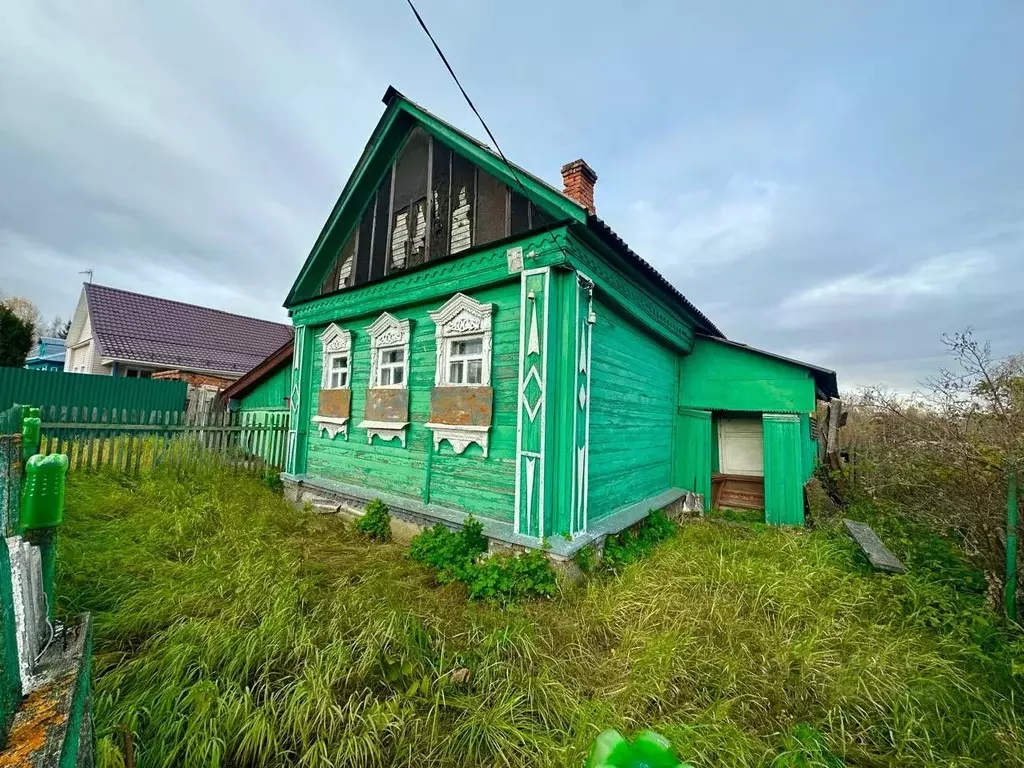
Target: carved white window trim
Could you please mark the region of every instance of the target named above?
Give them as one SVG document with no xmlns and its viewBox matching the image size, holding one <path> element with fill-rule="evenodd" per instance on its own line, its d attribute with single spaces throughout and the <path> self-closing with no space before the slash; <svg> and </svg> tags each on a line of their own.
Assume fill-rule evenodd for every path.
<svg viewBox="0 0 1024 768">
<path fill-rule="evenodd" d="M 351 388 L 352 370 L 352 331 L 339 328 L 336 324 L 332 323 L 320 335 L 322 350 L 322 367 L 321 390 L 342 390 Z M 348 440 L 348 417 L 333 417 L 314 414 L 311 419 L 320 435 L 326 434 L 329 439 L 335 439 L 338 434 L 342 434 L 345 440 Z M 342 386 L 334 387 L 330 386 L 331 367 L 333 359 L 339 356 L 347 356 L 346 383 Z"/>
<path fill-rule="evenodd" d="M 367 330 L 371 341 L 371 369 L 370 376 L 371 388 L 392 389 L 408 389 L 410 365 L 411 320 L 400 320 L 385 311 Z M 380 385 L 381 361 L 384 353 L 399 349 L 403 351 L 403 381 L 399 384 Z"/>
<path fill-rule="evenodd" d="M 437 310 L 428 313 L 435 325 L 436 358 L 435 375 L 435 386 L 441 387 L 476 386 L 491 386 L 493 337 L 492 318 L 495 305 L 491 303 L 483 303 L 461 293 L 457 293 Z M 481 382 L 473 384 L 448 384 L 448 376 L 450 368 L 451 342 L 457 340 L 469 340 L 480 337 L 483 341 Z M 468 369 L 464 376 L 468 378 Z"/>
<path fill-rule="evenodd" d="M 490 387 L 492 378 L 493 334 L 493 313 L 496 305 L 478 301 L 462 293 L 457 293 L 438 309 L 428 314 L 435 324 L 436 359 L 435 364 L 435 387 Z M 447 440 L 456 454 L 462 454 L 470 444 L 476 443 L 482 450 L 482 458 L 488 457 L 490 426 L 428 423 L 426 427 L 433 432 L 433 449 L 439 451 L 441 442 Z M 475 339 L 482 340 L 482 354 L 470 357 L 456 356 L 464 361 L 480 358 L 481 362 L 481 373 L 480 382 L 468 383 L 468 362 L 463 366 L 463 383 L 451 383 L 449 379 L 452 358 L 452 341 L 469 341 Z"/>
<path fill-rule="evenodd" d="M 434 423 L 425 423 L 425 427 L 433 431 L 433 442 L 434 452 L 438 451 L 443 440 L 447 440 L 451 446 L 455 454 L 462 454 L 470 444 L 476 443 L 482 450 L 482 458 L 487 458 L 489 447 L 489 438 L 490 426 L 457 425 L 449 425 Z"/>
<path fill-rule="evenodd" d="M 321 389 L 351 389 L 352 360 L 351 356 L 352 346 L 352 331 L 340 329 L 336 324 L 332 323 L 320 335 L 322 347 L 322 374 Z M 347 365 L 344 369 L 346 373 L 346 383 L 342 386 L 332 387 L 330 383 L 331 367 L 333 359 L 344 355 L 347 359 Z"/>
</svg>

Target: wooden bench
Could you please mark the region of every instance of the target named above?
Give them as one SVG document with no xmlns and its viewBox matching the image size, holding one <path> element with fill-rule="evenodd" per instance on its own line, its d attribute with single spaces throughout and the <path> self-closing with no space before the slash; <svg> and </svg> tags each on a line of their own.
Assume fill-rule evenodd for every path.
<svg viewBox="0 0 1024 768">
<path fill-rule="evenodd" d="M 865 523 L 844 519 L 844 526 L 851 537 L 868 558 L 871 564 L 875 569 L 889 573 L 906 573 L 906 568 L 885 546 L 875 532 Z"/>
</svg>

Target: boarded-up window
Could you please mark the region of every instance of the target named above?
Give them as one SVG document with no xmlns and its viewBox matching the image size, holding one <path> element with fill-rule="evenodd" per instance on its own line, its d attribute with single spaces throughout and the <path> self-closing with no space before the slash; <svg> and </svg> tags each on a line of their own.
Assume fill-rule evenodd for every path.
<svg viewBox="0 0 1024 768">
<path fill-rule="evenodd" d="M 506 234 L 507 188 L 502 182 L 482 170 L 478 170 L 477 181 L 477 204 L 476 231 L 474 237 L 474 244 L 479 245 L 503 238 Z"/>
</svg>

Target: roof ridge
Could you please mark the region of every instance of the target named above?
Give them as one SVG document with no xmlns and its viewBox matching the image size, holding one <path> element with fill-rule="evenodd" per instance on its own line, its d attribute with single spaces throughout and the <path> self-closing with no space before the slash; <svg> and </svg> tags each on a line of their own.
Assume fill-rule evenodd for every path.
<svg viewBox="0 0 1024 768">
<path fill-rule="evenodd" d="M 257 322 L 288 328 L 293 327 L 286 323 L 273 321 L 229 311 L 206 306 L 133 291 L 95 283 L 84 283 L 87 292 L 92 288 L 100 288 L 104 290 L 135 296 L 151 300 L 161 301 L 185 307 L 192 308 Z"/>
</svg>

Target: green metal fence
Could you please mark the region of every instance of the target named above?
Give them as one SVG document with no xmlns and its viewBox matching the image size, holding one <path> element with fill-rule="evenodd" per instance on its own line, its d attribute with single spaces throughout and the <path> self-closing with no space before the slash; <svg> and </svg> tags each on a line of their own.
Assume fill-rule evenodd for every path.
<svg viewBox="0 0 1024 768">
<path fill-rule="evenodd" d="M 182 411 L 186 406 L 187 383 L 180 381 L 166 381 L 34 370 L 0 367 L 0 412 L 17 403 L 26 403 L 46 407 L 125 409 L 148 413 L 152 411 Z"/>
</svg>

